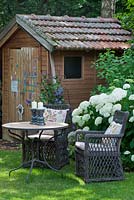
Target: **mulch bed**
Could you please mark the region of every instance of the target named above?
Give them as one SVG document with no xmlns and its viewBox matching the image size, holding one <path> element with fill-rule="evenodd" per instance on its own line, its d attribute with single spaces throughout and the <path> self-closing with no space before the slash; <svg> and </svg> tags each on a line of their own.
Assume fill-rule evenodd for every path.
<svg viewBox="0 0 134 200">
<path fill-rule="evenodd" d="M 14 141 L 10 141 L 0 140 L 0 150 L 16 150 L 20 149 L 20 145 L 21 143 Z"/>
</svg>

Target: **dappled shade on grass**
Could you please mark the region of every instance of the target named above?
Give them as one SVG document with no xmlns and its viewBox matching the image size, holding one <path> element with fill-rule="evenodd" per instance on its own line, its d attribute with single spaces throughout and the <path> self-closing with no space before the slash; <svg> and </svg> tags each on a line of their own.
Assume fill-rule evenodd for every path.
<svg viewBox="0 0 134 200">
<path fill-rule="evenodd" d="M 25 178 L 30 169 L 24 168 L 26 169 L 20 169 L 12 173 L 10 179 L 8 175 L 9 170 L 19 165 L 21 161 L 21 150 L 6 151 L 2 150 L 0 152 L 0 199 L 5 200 L 7 199 L 12 200 L 58 200 L 64 200 L 62 199 L 69 200 L 90 200 L 128 200 L 133 199 L 134 193 L 133 187 L 134 177 L 134 173 L 127 173 L 125 181 L 113 182 L 97 183 L 93 183 L 85 184 L 80 177 L 75 176 L 74 171 L 75 171 L 74 166 L 74 161 L 71 161 L 70 164 L 61 169 L 59 172 L 55 172 L 49 169 L 34 168 L 31 175 L 29 184 L 25 183 Z"/>
</svg>

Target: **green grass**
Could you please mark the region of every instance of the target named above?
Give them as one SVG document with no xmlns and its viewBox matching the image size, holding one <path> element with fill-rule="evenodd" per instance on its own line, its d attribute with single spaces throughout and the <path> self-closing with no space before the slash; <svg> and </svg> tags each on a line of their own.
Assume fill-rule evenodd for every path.
<svg viewBox="0 0 134 200">
<path fill-rule="evenodd" d="M 134 200 L 134 173 L 126 173 L 125 176 L 127 178 L 123 181 L 119 181 L 100 183 L 95 183 L 85 184 L 82 179 L 75 176 L 74 171 L 74 162 L 67 166 L 61 169 L 59 172 L 55 172 L 49 169 L 44 169 L 34 168 L 30 177 L 30 180 L 28 184 L 26 183 L 25 178 L 29 170 L 27 169 L 20 169 L 12 173 L 10 179 L 8 175 L 9 170 L 19 165 L 21 161 L 21 150 L 6 151 L 2 150 L 0 152 L 0 200 L 60 200 Z"/>
</svg>

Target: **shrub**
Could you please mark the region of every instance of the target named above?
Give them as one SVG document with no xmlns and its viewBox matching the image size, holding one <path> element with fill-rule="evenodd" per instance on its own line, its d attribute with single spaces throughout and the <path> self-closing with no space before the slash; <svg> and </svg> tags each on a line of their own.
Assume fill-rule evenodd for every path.
<svg viewBox="0 0 134 200">
<path fill-rule="evenodd" d="M 121 87 L 124 82 L 125 84 L 126 79 L 133 79 L 134 75 L 134 69 L 133 71 L 134 63 L 134 49 L 132 48 L 130 49 L 126 49 L 122 55 L 121 56 L 117 56 L 115 51 L 109 50 L 107 50 L 107 52 L 99 54 L 99 58 L 97 60 L 95 64 L 95 66 L 97 70 L 97 76 L 102 79 L 105 79 L 107 84 L 107 86 L 106 87 L 102 86 L 97 86 L 98 91 L 101 92 L 107 90 L 107 88 L 112 86 Z"/>
<path fill-rule="evenodd" d="M 74 109 L 73 113 L 72 114 L 72 119 L 73 123 L 75 123 L 78 129 L 89 130 L 105 130 L 109 125 L 112 121 L 115 110 L 118 110 L 129 111 L 129 118 L 127 124 L 125 135 L 124 139 L 123 137 L 121 148 L 122 154 L 124 156 L 123 152 L 128 151 L 130 151 L 133 156 L 134 152 L 134 84 L 130 84 L 126 83 L 128 84 L 124 84 L 122 88 L 113 87 L 113 89 L 110 89 L 111 92 L 107 93 L 102 93 L 98 95 L 91 96 L 89 100 L 90 101 L 85 101 L 81 102 L 78 108 Z M 130 158 L 129 162 L 130 160 L 131 166 L 128 162 L 129 166 L 126 166 L 126 162 L 124 162 L 124 166 L 128 169 L 134 170 L 134 165 L 132 165 L 132 161 Z M 125 161 L 124 158 L 123 161 Z"/>
<path fill-rule="evenodd" d="M 59 77 L 46 78 L 48 77 L 44 75 L 42 79 L 41 87 L 40 92 L 40 99 L 43 103 L 48 104 L 60 104 L 64 103 L 63 91 L 63 87 L 62 87 L 58 78 Z"/>
</svg>

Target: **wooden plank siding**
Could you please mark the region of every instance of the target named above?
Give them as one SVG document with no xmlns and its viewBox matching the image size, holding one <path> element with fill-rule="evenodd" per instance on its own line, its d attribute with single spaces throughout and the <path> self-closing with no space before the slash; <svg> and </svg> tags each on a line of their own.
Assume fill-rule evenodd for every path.
<svg viewBox="0 0 134 200">
<path fill-rule="evenodd" d="M 26 32 L 21 29 L 20 29 L 12 35 L 2 48 L 2 80 L 2 111 L 2 123 L 6 123 L 10 121 L 10 122 L 15 120 L 16 116 L 18 117 L 16 114 L 16 107 L 15 107 L 19 102 L 16 101 L 14 97 L 16 95 L 20 96 L 20 94 L 13 94 L 11 91 L 11 75 L 12 73 L 11 68 L 11 64 L 14 65 L 18 62 L 19 63 L 23 63 L 27 69 L 27 72 L 31 73 L 31 65 L 28 63 L 30 59 L 30 55 L 34 55 L 32 56 L 38 58 L 38 73 L 37 71 L 38 77 L 38 86 L 36 92 L 36 98 L 39 98 L 39 90 L 41 78 L 41 73 L 45 71 L 47 74 L 48 68 L 48 51 L 43 47 L 34 39 Z M 24 100 L 23 95 L 21 95 L 21 99 L 23 102 L 24 107 L 25 105 L 25 110 L 23 118 L 23 121 L 28 120 L 30 120 L 31 116 L 30 115 L 30 108 L 26 105 L 25 104 L 25 100 L 27 97 L 27 93 Z M 6 130 L 3 129 L 3 137 L 4 139 L 8 139 L 8 135 Z M 23 73 L 19 71 L 17 74 L 21 79 L 23 74 Z M 19 86 L 20 91 L 22 86 L 23 88 L 23 84 Z M 28 57 L 26 59 L 25 54 L 26 53 Z M 14 103 L 13 107 L 12 105 L 12 100 Z M 34 51 L 35 48 L 37 48 L 37 51 Z M 21 57 L 21 52 L 23 55 L 23 57 Z M 36 53 L 37 55 L 34 54 Z"/>
<path fill-rule="evenodd" d="M 32 38 L 29 34 L 21 29 L 17 29 L 19 30 L 15 32 L 12 36 L 13 37 L 8 38 L 10 39 L 5 43 L 4 47 L 7 48 L 5 47 L 10 48 L 14 48 L 29 47 L 39 47 L 40 45 L 36 40 Z"/>
<path fill-rule="evenodd" d="M 90 96 L 90 94 L 92 90 L 99 82 L 103 82 L 104 81 L 100 81 L 96 76 L 96 70 L 93 66 L 93 63 L 96 59 L 96 51 L 85 52 L 83 51 L 56 51 L 54 54 L 54 58 L 55 62 L 56 72 L 61 80 L 62 85 L 64 89 L 64 95 L 66 102 L 70 103 L 72 107 L 72 108 L 76 108 L 79 104 L 81 101 L 88 100 Z M 80 79 L 64 79 L 64 56 L 82 56 L 82 78 Z"/>
</svg>

